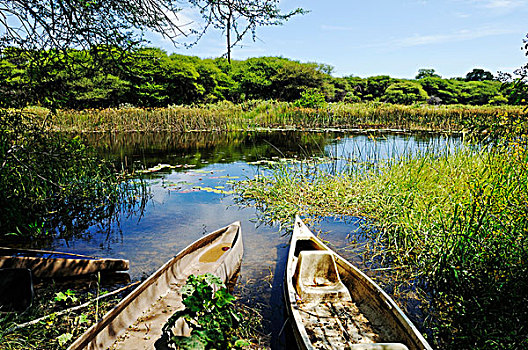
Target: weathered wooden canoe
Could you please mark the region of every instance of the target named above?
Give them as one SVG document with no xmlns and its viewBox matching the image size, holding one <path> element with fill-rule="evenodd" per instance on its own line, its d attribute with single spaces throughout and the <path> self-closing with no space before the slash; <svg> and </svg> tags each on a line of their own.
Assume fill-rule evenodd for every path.
<svg viewBox="0 0 528 350">
<path fill-rule="evenodd" d="M 68 348 L 69 350 L 88 349 L 154 349 L 157 341 L 161 338 L 163 326 L 174 312 L 183 307 L 181 300 L 180 288 L 186 281 L 188 276 L 192 274 L 196 275 L 208 273 L 213 273 L 226 282 L 231 279 L 240 267 L 243 253 L 243 248 L 240 223 L 237 222 L 209 234 L 196 241 L 180 252 L 154 273 L 120 302 L 98 322 L 89 329 Z"/>
<path fill-rule="evenodd" d="M 118 271 L 124 271 L 129 269 L 129 261 L 121 259 L 100 258 L 70 253 L 40 250 L 0 247 L 0 268 L 25 268 L 30 269 L 35 277 L 42 278 L 75 276 L 105 271 L 113 272 Z"/>
<path fill-rule="evenodd" d="M 300 349 L 352 349 L 415 350 L 432 349 L 421 334 L 390 297 L 373 281 L 357 268 L 331 250 L 308 229 L 298 216 L 296 219 L 288 257 L 284 286 L 286 306 L 289 313 L 295 337 Z"/>
</svg>

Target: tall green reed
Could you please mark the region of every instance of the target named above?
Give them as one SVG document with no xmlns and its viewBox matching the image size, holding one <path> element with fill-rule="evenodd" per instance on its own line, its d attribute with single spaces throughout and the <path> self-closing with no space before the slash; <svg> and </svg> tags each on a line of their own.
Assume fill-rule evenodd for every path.
<svg viewBox="0 0 528 350">
<path fill-rule="evenodd" d="M 404 290 L 408 279 L 418 281 L 425 290 L 421 294 L 427 308 L 428 330 L 435 337 L 430 340 L 442 349 L 475 347 L 481 349 L 508 348 L 521 348 L 526 345 L 528 329 L 514 326 L 528 322 L 528 296 L 525 276 L 528 268 L 527 234 L 528 230 L 528 159 L 526 134 L 517 134 L 488 146 L 470 145 L 443 148 L 434 147 L 418 152 L 401 154 L 388 160 L 372 158 L 352 164 L 340 172 L 330 173 L 319 166 L 312 173 L 305 168 L 280 166 L 268 176 L 238 183 L 241 202 L 260 206 L 268 220 L 291 221 L 295 213 L 316 216 L 343 215 L 362 216 L 366 218 L 364 230 L 372 240 L 370 257 L 385 256 L 393 268 L 397 268 L 397 282 L 394 290 Z M 410 288 L 416 292 L 416 285 Z M 367 150 L 363 154 L 373 154 Z"/>
<path fill-rule="evenodd" d="M 235 104 L 225 101 L 212 104 L 181 106 L 170 106 L 166 108 L 142 108 L 130 107 L 101 109 L 69 110 L 58 111 L 56 115 L 50 116 L 52 130 L 71 131 L 149 131 L 232 130 L 258 128 L 289 127 L 304 128 L 379 128 L 456 132 L 462 132 L 478 124 L 479 130 L 484 132 L 493 122 L 497 113 L 511 113 L 524 115 L 520 107 L 506 106 L 497 107 L 491 106 L 460 106 L 456 105 L 444 106 L 417 105 L 411 106 L 382 103 L 330 103 L 327 108 L 311 108 L 299 107 L 292 103 L 271 100 L 265 101 L 252 101 Z"/>
</svg>

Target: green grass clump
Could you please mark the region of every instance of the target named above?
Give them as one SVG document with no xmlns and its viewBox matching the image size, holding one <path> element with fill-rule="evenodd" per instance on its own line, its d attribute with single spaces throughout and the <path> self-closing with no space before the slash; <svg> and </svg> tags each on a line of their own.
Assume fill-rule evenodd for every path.
<svg viewBox="0 0 528 350">
<path fill-rule="evenodd" d="M 484 349 L 519 349 L 528 346 L 528 281 L 525 277 L 528 271 L 528 138 L 525 134 L 516 134 L 491 147 L 470 146 L 447 149 L 442 152 L 422 152 L 383 162 L 359 164 L 342 173 L 335 175 L 322 171 L 320 167 L 278 167 L 269 177 L 258 177 L 238 184 L 239 200 L 260 206 L 269 221 L 292 222 L 295 213 L 315 216 L 350 215 L 367 217 L 365 229 L 380 254 L 369 252 L 373 256 L 387 255 L 392 266 L 402 271 L 401 276 L 423 282 L 427 319 L 426 327 L 433 336 L 432 343 L 443 349 L 473 348 Z M 409 281 L 399 280 L 402 286 Z"/>
</svg>

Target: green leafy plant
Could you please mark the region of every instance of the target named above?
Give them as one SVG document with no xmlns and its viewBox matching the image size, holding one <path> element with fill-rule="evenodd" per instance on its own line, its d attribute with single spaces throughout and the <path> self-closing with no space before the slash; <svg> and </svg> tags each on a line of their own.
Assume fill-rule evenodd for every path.
<svg viewBox="0 0 528 350">
<path fill-rule="evenodd" d="M 59 344 L 59 346 L 63 347 L 64 345 L 70 341 L 73 337 L 74 336 L 70 333 L 63 333 L 58 337 L 56 338 Z"/>
<path fill-rule="evenodd" d="M 235 298 L 227 290 L 221 279 L 210 273 L 196 276 L 191 275 L 181 290 L 185 309 L 175 312 L 163 327 L 163 334 L 167 341 L 168 346 L 175 349 L 240 349 L 250 344 L 243 340 L 239 339 L 236 332 L 243 317 L 233 307 Z M 181 318 L 192 329 L 189 337 L 180 335 L 176 330 Z"/>
<path fill-rule="evenodd" d="M 78 301 L 78 299 L 76 296 L 76 292 L 72 290 L 68 289 L 66 292 L 62 292 L 62 291 L 55 293 L 55 295 L 54 300 L 57 302 L 66 302 L 70 301 L 70 302 L 74 303 Z"/>
<path fill-rule="evenodd" d="M 301 92 L 301 97 L 294 104 L 299 107 L 312 108 L 326 108 L 328 105 L 326 101 L 325 102 L 325 97 L 323 93 L 316 89 L 308 89 L 305 91 Z"/>
</svg>

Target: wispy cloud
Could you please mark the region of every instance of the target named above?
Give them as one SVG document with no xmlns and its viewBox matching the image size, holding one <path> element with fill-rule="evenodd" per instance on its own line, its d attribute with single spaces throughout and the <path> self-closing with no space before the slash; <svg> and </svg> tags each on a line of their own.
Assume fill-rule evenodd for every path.
<svg viewBox="0 0 528 350">
<path fill-rule="evenodd" d="M 494 9 L 511 9 L 519 7 L 528 5 L 528 1 L 516 0 L 485 0 L 479 2 L 483 2 L 484 7 Z"/>
<path fill-rule="evenodd" d="M 454 16 L 458 18 L 467 18 L 471 17 L 471 14 L 467 13 L 460 12 L 456 12 L 455 14 L 454 12 Z"/>
<path fill-rule="evenodd" d="M 511 10 L 515 9 L 519 7 L 528 7 L 528 0 L 470 0 L 470 2 L 478 6 L 489 9 L 502 10 Z M 458 3 L 464 0 L 456 0 Z"/>
<path fill-rule="evenodd" d="M 469 30 L 462 30 L 451 33 L 430 35 L 416 35 L 396 40 L 392 42 L 392 47 L 408 47 L 426 45 L 454 42 L 466 41 L 486 37 L 517 33 L 518 30 L 498 28 L 479 28 L 481 29 Z"/>
<path fill-rule="evenodd" d="M 385 41 L 373 42 L 363 45 L 354 46 L 355 49 L 372 48 L 380 48 L 391 51 L 397 49 L 420 46 L 422 46 L 467 41 L 487 37 L 511 34 L 517 34 L 521 31 L 517 28 L 501 29 L 503 28 L 479 28 L 481 29 L 466 30 L 462 30 L 449 33 L 425 35 L 417 34 L 411 36 L 400 38 L 391 38 L 389 42 Z"/>
</svg>

